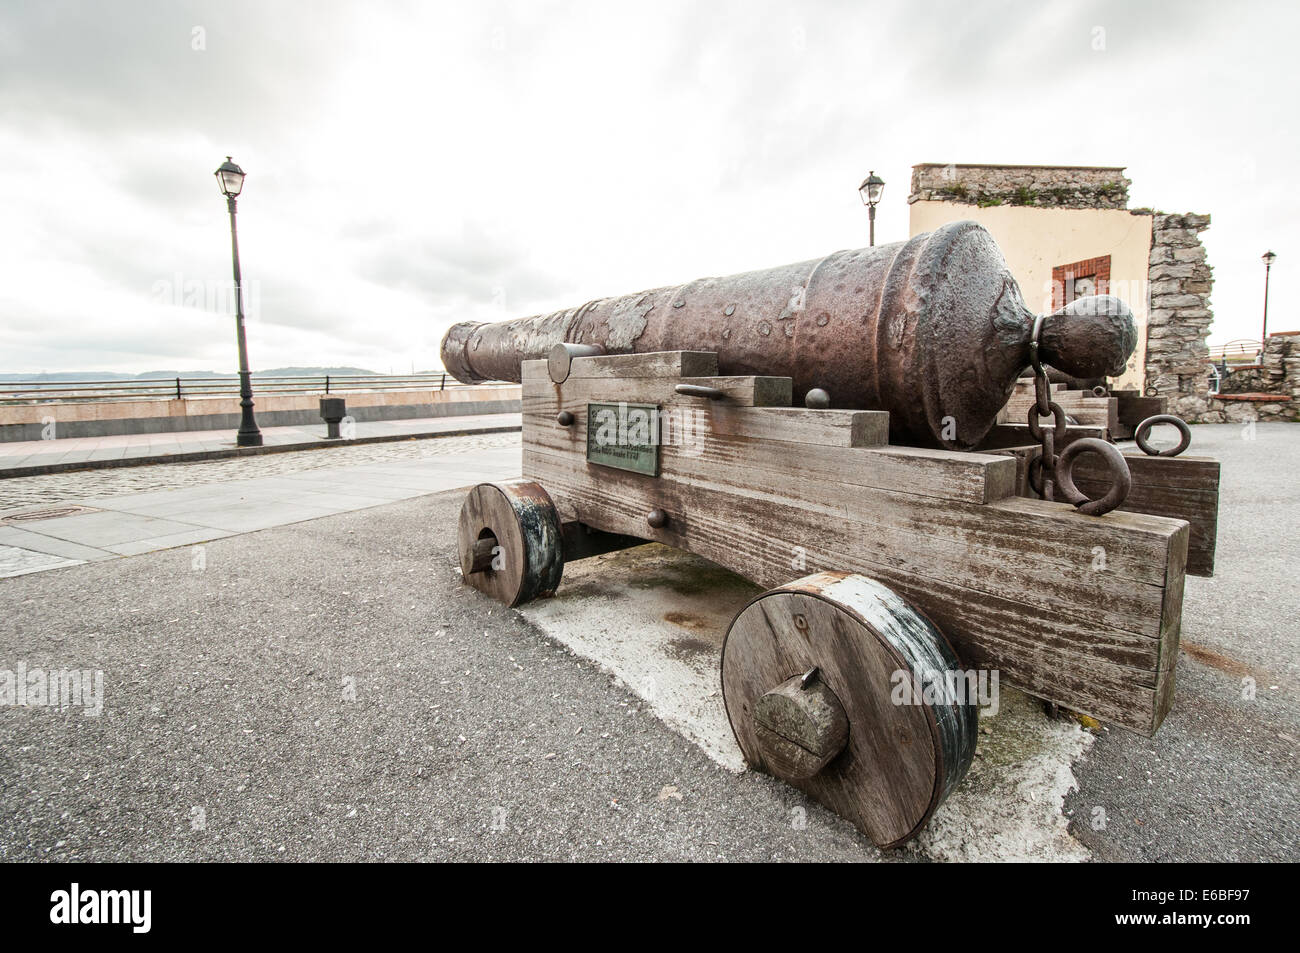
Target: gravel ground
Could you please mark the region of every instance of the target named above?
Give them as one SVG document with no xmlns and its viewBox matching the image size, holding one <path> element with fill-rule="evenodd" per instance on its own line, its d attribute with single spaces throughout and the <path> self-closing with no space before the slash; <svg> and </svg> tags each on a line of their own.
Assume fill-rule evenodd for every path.
<svg viewBox="0 0 1300 953">
<path fill-rule="evenodd" d="M 0 511 L 32 505 L 62 503 L 81 499 L 184 488 L 196 485 L 287 474 L 316 469 L 422 459 L 433 456 L 521 444 L 518 432 L 415 439 L 407 441 L 335 447 L 208 461 L 78 471 L 0 480 Z"/>
</svg>

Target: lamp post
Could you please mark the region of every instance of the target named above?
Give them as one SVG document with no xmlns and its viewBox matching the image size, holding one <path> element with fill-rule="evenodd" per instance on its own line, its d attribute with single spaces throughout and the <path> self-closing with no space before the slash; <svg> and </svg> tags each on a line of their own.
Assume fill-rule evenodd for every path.
<svg viewBox="0 0 1300 953">
<path fill-rule="evenodd" d="M 1269 278 L 1272 264 L 1276 258 L 1276 254 L 1269 249 L 1261 258 L 1266 267 L 1263 321 L 1263 327 L 1261 343 L 1260 362 L 1263 362 L 1265 348 L 1267 336 L 1267 321 Z"/>
<path fill-rule="evenodd" d="M 868 176 L 861 185 L 859 190 L 863 201 L 869 210 L 869 244 L 874 247 L 874 227 L 876 212 L 876 206 L 880 201 L 885 183 L 882 179 L 875 175 L 874 171 L 870 171 Z"/>
<path fill-rule="evenodd" d="M 215 173 L 221 191 L 227 198 L 231 232 L 234 282 L 235 286 L 237 335 L 239 355 L 240 396 L 241 418 L 236 440 L 237 446 L 262 446 L 263 438 L 254 418 L 252 393 L 247 351 L 244 316 L 242 302 L 242 288 L 236 228 L 236 200 L 242 189 L 245 172 L 228 157 Z"/>
</svg>

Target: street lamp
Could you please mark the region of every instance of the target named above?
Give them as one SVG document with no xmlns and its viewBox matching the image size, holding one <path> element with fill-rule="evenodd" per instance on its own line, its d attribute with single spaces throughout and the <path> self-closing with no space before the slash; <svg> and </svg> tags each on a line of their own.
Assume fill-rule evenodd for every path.
<svg viewBox="0 0 1300 953">
<path fill-rule="evenodd" d="M 1267 320 L 1269 277 L 1272 263 L 1276 260 L 1277 255 L 1270 250 L 1260 257 L 1266 267 L 1265 291 L 1264 298 L 1263 331 L 1261 343 L 1260 362 L 1263 363 L 1264 353 L 1264 349 L 1267 337 Z"/>
<path fill-rule="evenodd" d="M 876 206 L 880 201 L 885 183 L 882 179 L 875 175 L 874 171 L 870 171 L 868 176 L 861 185 L 859 190 L 863 201 L 869 210 L 869 244 L 874 247 L 874 226 L 876 211 Z"/>
<path fill-rule="evenodd" d="M 236 227 L 236 198 L 241 193 L 245 172 L 228 157 L 215 173 L 221 192 L 226 196 L 230 218 L 234 280 L 236 299 L 236 314 L 239 361 L 241 418 L 236 440 L 237 446 L 262 446 L 263 438 L 254 418 L 251 384 L 247 352 L 244 315 L 242 304 L 242 288 Z"/>
</svg>

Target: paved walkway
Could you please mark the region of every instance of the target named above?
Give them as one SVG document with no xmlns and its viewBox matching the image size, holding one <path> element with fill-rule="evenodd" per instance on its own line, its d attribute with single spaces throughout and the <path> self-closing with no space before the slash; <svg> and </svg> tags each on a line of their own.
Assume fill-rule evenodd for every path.
<svg viewBox="0 0 1300 953">
<path fill-rule="evenodd" d="M 262 448 L 238 448 L 235 443 L 236 430 L 214 430 L 59 439 L 0 443 L 0 478 L 23 476 L 95 467 L 135 466 L 144 463 L 210 459 L 329 446 L 386 441 L 451 434 L 497 432 L 520 428 L 520 414 L 477 415 L 362 422 L 356 422 L 354 440 L 325 440 L 325 423 L 298 427 L 262 428 L 264 443 Z"/>
<path fill-rule="evenodd" d="M 0 513 L 0 578 L 182 546 L 434 493 L 483 481 L 508 478 L 520 472 L 520 452 L 517 440 L 503 434 L 504 446 L 471 448 L 412 460 L 386 460 L 355 466 L 318 468 L 257 478 L 204 483 L 175 489 L 99 497 L 64 497 L 58 506 Z M 446 438 L 447 441 L 482 441 L 482 437 Z"/>
</svg>

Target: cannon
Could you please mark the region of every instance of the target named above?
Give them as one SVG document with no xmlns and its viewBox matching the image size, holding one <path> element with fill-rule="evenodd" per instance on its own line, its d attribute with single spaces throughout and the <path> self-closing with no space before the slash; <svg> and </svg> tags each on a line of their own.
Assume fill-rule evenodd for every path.
<svg viewBox="0 0 1300 953">
<path fill-rule="evenodd" d="M 522 382 L 523 442 L 521 478 L 472 487 L 462 507 L 456 542 L 466 584 L 509 606 L 558 595 L 566 562 L 651 541 L 689 551 L 751 580 L 764 590 L 734 617 L 720 657 L 723 702 L 747 764 L 784 780 L 848 819 L 882 848 L 912 839 L 965 775 L 976 750 L 978 697 L 966 689 L 985 672 L 1056 705 L 1150 736 L 1172 706 L 1185 574 L 1212 572 L 1219 474 L 1216 460 L 1118 451 L 1104 427 L 1067 424 L 1048 367 L 1084 380 L 1118 372 L 1135 344 L 1132 314 L 1117 298 L 1083 298 L 1050 315 L 1031 315 L 990 234 L 967 221 L 891 246 L 840 253 L 809 263 L 597 301 L 555 314 L 498 323 L 455 325 L 442 343 L 446 368 L 462 380 L 502 379 Z M 998 417 L 1026 366 L 1033 370 L 1029 417 L 1022 426 Z"/>
<path fill-rule="evenodd" d="M 520 382 L 524 361 L 547 357 L 557 343 L 574 355 L 700 350 L 716 352 L 720 374 L 790 376 L 796 404 L 814 390 L 827 392 L 838 408 L 889 411 L 892 440 L 964 450 L 978 446 L 1006 403 L 1020 371 L 1030 366 L 1029 350 L 1034 320 L 990 233 L 976 223 L 962 221 L 893 245 L 837 252 L 824 258 L 778 268 L 591 301 L 576 308 L 504 322 L 455 324 L 445 335 L 441 348 L 444 367 L 463 383 L 499 380 Z M 1040 344 L 1044 364 L 1080 378 L 1120 373 L 1137 340 L 1132 313 L 1118 297 L 1091 296 L 1071 302 L 1043 325 Z"/>
</svg>

